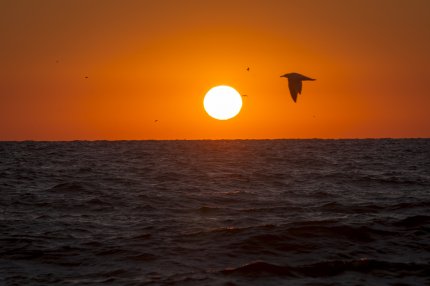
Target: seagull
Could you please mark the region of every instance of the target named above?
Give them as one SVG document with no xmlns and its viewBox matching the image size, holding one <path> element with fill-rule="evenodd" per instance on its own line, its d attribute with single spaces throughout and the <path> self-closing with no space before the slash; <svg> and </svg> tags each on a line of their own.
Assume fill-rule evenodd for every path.
<svg viewBox="0 0 430 286">
<path fill-rule="evenodd" d="M 301 94 L 302 88 L 302 81 L 307 80 L 312 81 L 316 80 L 305 76 L 298 73 L 288 73 L 283 75 L 280 77 L 284 77 L 288 79 L 289 90 L 291 95 L 294 102 L 296 102 L 298 93 L 299 94 Z"/>
<path fill-rule="evenodd" d="M 250 68 L 248 66 L 246 70 L 249 71 L 250 71 Z"/>
</svg>

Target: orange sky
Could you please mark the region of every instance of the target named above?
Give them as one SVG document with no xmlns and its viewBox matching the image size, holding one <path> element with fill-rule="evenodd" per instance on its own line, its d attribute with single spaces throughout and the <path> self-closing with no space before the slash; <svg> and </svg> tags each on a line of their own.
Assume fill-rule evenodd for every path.
<svg viewBox="0 0 430 286">
<path fill-rule="evenodd" d="M 266 1 L 216 0 L 111 1 L 105 0 L 36 1 L 0 0 L 0 140 L 193 139 L 250 138 L 333 138 L 392 137 L 430 137 L 430 1 L 360 0 L 305 1 L 293 0 Z M 242 111 L 236 118 L 226 121 L 218 121 L 208 116 L 203 108 L 203 97 L 210 88 L 222 84 L 230 85 L 245 95 Z M 279 76 L 289 72 L 298 72 L 318 80 L 305 83 L 297 104 L 291 100 L 286 79 Z"/>
</svg>

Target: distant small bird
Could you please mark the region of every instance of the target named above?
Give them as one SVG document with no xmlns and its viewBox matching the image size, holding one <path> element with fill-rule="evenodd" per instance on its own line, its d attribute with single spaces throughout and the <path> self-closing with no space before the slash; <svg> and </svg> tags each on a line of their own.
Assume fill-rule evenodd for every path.
<svg viewBox="0 0 430 286">
<path fill-rule="evenodd" d="M 154 123 L 157 123 L 158 121 L 159 120 L 154 120 Z"/>
<path fill-rule="evenodd" d="M 250 71 L 250 68 L 248 66 L 246 70 L 249 71 Z"/>
<path fill-rule="evenodd" d="M 88 76 L 85 76 L 85 79 L 88 79 Z"/>
<path fill-rule="evenodd" d="M 284 77 L 288 79 L 288 84 L 290 93 L 294 102 L 296 102 L 298 93 L 299 94 L 301 94 L 302 88 L 302 81 L 306 80 L 311 81 L 312 81 L 316 80 L 297 73 L 288 73 L 283 75 L 280 77 Z"/>
<path fill-rule="evenodd" d="M 244 94 L 240 95 L 243 97 L 247 97 L 249 95 Z"/>
</svg>

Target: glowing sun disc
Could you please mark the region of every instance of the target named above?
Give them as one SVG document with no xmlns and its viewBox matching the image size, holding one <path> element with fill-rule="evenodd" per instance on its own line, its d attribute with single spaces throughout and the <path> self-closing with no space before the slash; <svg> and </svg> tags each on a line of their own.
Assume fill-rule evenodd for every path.
<svg viewBox="0 0 430 286">
<path fill-rule="evenodd" d="M 229 86 L 222 85 L 211 88 L 206 94 L 203 103 L 204 104 L 204 108 L 209 115 L 214 118 L 220 120 L 226 120 L 235 117 L 240 111 L 242 107 L 242 99 L 240 94 L 233 88 Z"/>
</svg>

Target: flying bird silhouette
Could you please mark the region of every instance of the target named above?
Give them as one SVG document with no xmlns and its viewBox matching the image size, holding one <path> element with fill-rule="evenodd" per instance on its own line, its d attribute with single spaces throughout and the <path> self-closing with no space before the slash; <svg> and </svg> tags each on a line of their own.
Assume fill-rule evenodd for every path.
<svg viewBox="0 0 430 286">
<path fill-rule="evenodd" d="M 309 80 L 307 81 L 312 81 L 316 80 L 305 76 L 298 73 L 288 73 L 283 75 L 280 77 L 284 77 L 288 79 L 288 84 L 290 93 L 292 98 L 294 102 L 296 102 L 298 93 L 299 94 L 301 94 L 302 88 L 302 81 Z"/>
</svg>

